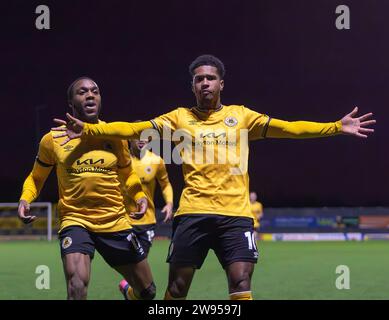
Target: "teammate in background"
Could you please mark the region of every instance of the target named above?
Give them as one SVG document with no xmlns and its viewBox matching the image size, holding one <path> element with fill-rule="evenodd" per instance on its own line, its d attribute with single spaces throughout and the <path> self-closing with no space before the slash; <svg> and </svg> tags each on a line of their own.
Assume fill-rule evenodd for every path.
<svg viewBox="0 0 389 320">
<path fill-rule="evenodd" d="M 138 140 L 134 139 L 129 141 L 131 162 L 134 170 L 141 181 L 143 190 L 148 200 L 148 207 L 144 216 L 140 219 L 130 219 L 134 231 L 144 250 L 147 256 L 151 246 L 155 232 L 156 220 L 154 200 L 156 182 L 157 180 L 161 188 L 162 194 L 166 204 L 161 211 L 165 216 L 163 222 L 167 222 L 171 220 L 173 216 L 173 189 L 170 183 L 164 160 L 149 150 L 145 150 L 144 155 L 142 150 L 147 144 L 148 140 Z M 129 212 L 136 210 L 136 204 L 132 197 L 125 196 L 125 205 Z"/>
<path fill-rule="evenodd" d="M 148 150 L 142 150 L 147 144 L 148 140 L 129 140 L 131 161 L 134 170 L 141 181 L 143 190 L 147 197 L 148 203 L 148 207 L 145 215 L 140 219 L 130 219 L 134 231 L 147 256 L 148 254 L 155 234 L 156 218 L 154 200 L 154 194 L 157 180 L 161 188 L 164 199 L 166 203 L 161 212 L 165 214 L 164 223 L 170 221 L 173 216 L 173 189 L 170 183 L 164 162 L 162 158 L 153 153 Z M 136 202 L 124 191 L 125 204 L 128 211 L 133 212 L 136 208 Z M 119 289 L 127 299 L 128 284 L 126 280 L 122 280 L 119 285 Z"/>
<path fill-rule="evenodd" d="M 263 207 L 262 203 L 257 201 L 257 193 L 255 192 L 250 192 L 249 196 L 250 200 L 250 204 L 252 216 L 254 221 L 254 231 L 255 239 L 258 240 L 258 233 L 260 226 L 260 221 L 263 216 Z"/>
<path fill-rule="evenodd" d="M 166 128 L 175 133 L 184 131 L 191 143 L 185 146 L 196 155 L 196 147 L 205 154 L 209 146 L 213 146 L 214 162 L 197 163 L 193 158 L 183 157 L 183 170 L 185 186 L 180 199 L 180 204 L 173 221 L 173 235 L 168 255 L 169 269 L 169 280 L 164 299 L 185 299 L 191 284 L 196 269 L 201 267 L 210 248 L 214 250 L 227 276 L 230 300 L 252 300 L 251 287 L 251 279 L 258 254 L 253 235 L 253 224 L 249 199 L 249 178 L 246 170 L 235 163 L 219 161 L 218 146 L 232 143 L 237 154 L 234 158 L 239 158 L 239 149 L 248 147 L 245 139 L 252 140 L 267 138 L 313 138 L 346 134 L 363 138 L 375 130 L 366 127 L 376 122 L 370 119 L 371 113 L 356 118 L 357 108 L 337 122 L 321 123 L 302 121 L 289 122 L 272 118 L 240 105 L 221 105 L 220 95 L 224 87 L 225 68 L 222 62 L 214 56 L 204 55 L 194 59 L 189 68 L 192 79 L 192 90 L 196 97 L 197 105 L 191 108 L 179 108 L 147 122 L 134 123 L 120 122 L 101 124 L 88 124 L 67 114 L 68 121 L 55 119 L 56 123 L 67 126 L 53 129 L 61 132 L 57 137 L 65 137 L 64 144 L 73 139 L 83 135 L 90 136 L 114 137 L 122 139 L 129 139 L 140 135 L 142 131 L 153 127 L 161 133 Z M 234 137 L 229 142 L 229 136 Z M 228 149 L 233 152 L 234 148 Z"/>
<path fill-rule="evenodd" d="M 124 206 L 120 185 L 120 181 L 128 187 L 128 195 L 138 204 L 131 216 L 135 219 L 142 218 L 147 208 L 147 199 L 139 179 L 131 167 L 127 142 L 115 139 L 101 139 L 93 137 L 82 137 L 65 146 L 61 146 L 62 139 L 53 139 L 52 132 L 48 132 L 41 140 L 37 157 L 32 171 L 24 182 L 18 210 L 19 217 L 26 223 L 32 222 L 37 217 L 29 215 L 30 203 L 37 198 L 48 176 L 55 165 L 58 180 L 59 194 L 58 208 L 60 215 L 59 239 L 64 271 L 66 279 L 68 299 L 86 299 L 91 269 L 91 263 L 96 249 L 108 264 L 123 276 L 133 286 L 132 294 L 135 299 L 153 299 L 155 295 L 155 287 L 145 253 L 134 234 Z M 102 123 L 99 119 L 101 104 L 100 90 L 92 79 L 85 77 L 73 81 L 68 90 L 68 102 L 74 116 L 87 123 Z"/>
</svg>

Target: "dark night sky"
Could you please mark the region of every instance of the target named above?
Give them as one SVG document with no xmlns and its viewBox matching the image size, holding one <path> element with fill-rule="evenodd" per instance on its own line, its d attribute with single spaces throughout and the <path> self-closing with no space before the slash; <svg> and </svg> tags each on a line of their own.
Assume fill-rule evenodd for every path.
<svg viewBox="0 0 389 320">
<path fill-rule="evenodd" d="M 169 1 L 16 1 L 2 5 L 1 28 L 1 49 L 2 153 L 0 171 L 1 187 L 0 202 L 18 201 L 23 180 L 31 169 L 37 149 L 37 139 L 53 126 L 52 117 L 63 117 L 68 108 L 66 101 L 66 87 L 78 76 L 88 75 L 96 80 L 102 91 L 104 111 L 101 118 L 107 121 L 149 119 L 180 106 L 192 106 L 195 102 L 190 89 L 188 65 L 199 54 L 212 53 L 225 62 L 227 72 L 222 100 L 223 104 L 243 104 L 255 110 L 286 120 L 335 121 L 358 105 L 362 112 L 374 112 L 377 120 L 376 133 L 366 140 L 342 136 L 333 138 L 297 141 L 272 139 L 252 143 L 249 164 L 252 189 L 257 190 L 266 206 L 352 206 L 389 205 L 389 161 L 385 137 L 389 137 L 388 120 L 389 48 L 389 4 L 386 0 L 351 1 L 315 0 L 275 1 L 188 1 Z M 338 31 L 335 26 L 335 9 L 340 3 L 349 5 L 351 13 L 351 30 Z M 35 7 L 40 4 L 47 4 L 51 11 L 51 29 L 43 31 L 35 29 Z M 53 174 L 42 193 L 41 201 L 57 199 L 55 178 Z M 177 193 L 183 185 L 180 168 L 172 165 L 168 168 Z M 162 203 L 158 195 L 157 206 Z"/>
</svg>

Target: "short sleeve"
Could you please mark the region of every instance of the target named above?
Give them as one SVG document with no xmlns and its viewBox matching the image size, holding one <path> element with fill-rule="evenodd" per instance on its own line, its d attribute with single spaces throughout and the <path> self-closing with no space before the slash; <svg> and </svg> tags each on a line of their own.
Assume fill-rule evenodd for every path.
<svg viewBox="0 0 389 320">
<path fill-rule="evenodd" d="M 47 167 L 56 165 L 55 164 L 55 160 L 54 147 L 53 138 L 51 133 L 47 133 L 41 140 L 39 146 L 38 155 L 37 153 L 36 161 L 41 165 Z"/>
<path fill-rule="evenodd" d="M 248 108 L 244 107 L 244 117 L 246 124 L 246 128 L 248 129 L 249 139 L 250 140 L 254 140 L 261 139 L 266 137 L 266 132 L 271 118 L 268 116 L 264 114 L 259 113 Z"/>
<path fill-rule="evenodd" d="M 179 117 L 179 109 L 175 109 L 175 110 L 157 117 L 151 121 L 155 129 L 156 129 L 161 132 L 163 129 L 163 127 L 166 127 L 173 131 L 175 131 L 176 130 Z"/>
</svg>

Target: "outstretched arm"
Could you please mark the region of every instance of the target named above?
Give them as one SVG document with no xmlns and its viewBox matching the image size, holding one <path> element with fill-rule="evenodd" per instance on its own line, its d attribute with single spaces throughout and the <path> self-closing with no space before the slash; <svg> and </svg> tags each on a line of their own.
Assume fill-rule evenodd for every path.
<svg viewBox="0 0 389 320">
<path fill-rule="evenodd" d="M 25 224 L 30 223 L 36 219 L 36 216 L 32 216 L 29 214 L 30 208 L 30 203 L 34 201 L 38 196 L 43 186 L 53 167 L 51 166 L 45 167 L 36 162 L 35 163 L 32 171 L 26 179 L 23 185 L 22 193 L 19 201 L 18 212 L 19 217 Z"/>
<path fill-rule="evenodd" d="M 80 138 L 83 134 L 90 135 L 121 139 L 124 140 L 138 138 L 143 130 L 153 128 L 152 122 L 148 121 L 132 123 L 126 122 L 118 122 L 106 123 L 92 124 L 84 122 L 74 117 L 67 113 L 66 116 L 69 120 L 54 119 L 55 122 L 61 126 L 51 129 L 54 131 L 60 131 L 58 135 L 53 136 L 53 138 L 68 137 L 60 144 L 63 145 L 73 139 Z"/>
<path fill-rule="evenodd" d="M 369 113 L 356 118 L 358 110 L 356 106 L 353 111 L 345 116 L 339 121 L 331 123 L 322 123 L 303 121 L 290 122 L 276 119 L 271 119 L 265 136 L 272 138 L 312 138 L 330 136 L 340 134 L 345 134 L 367 139 L 367 134 L 374 132 L 374 129 L 368 128 L 367 127 L 377 122 L 371 119 L 372 113 Z"/>
</svg>

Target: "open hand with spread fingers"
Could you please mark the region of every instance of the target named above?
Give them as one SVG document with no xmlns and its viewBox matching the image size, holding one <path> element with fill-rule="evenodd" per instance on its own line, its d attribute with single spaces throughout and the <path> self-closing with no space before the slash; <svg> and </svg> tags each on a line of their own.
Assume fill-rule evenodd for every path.
<svg viewBox="0 0 389 320">
<path fill-rule="evenodd" d="M 62 132 L 52 137 L 55 138 L 67 137 L 60 145 L 64 145 L 73 139 L 80 138 L 82 135 L 83 130 L 84 126 L 84 122 L 72 116 L 68 113 L 66 113 L 66 117 L 68 118 L 68 121 L 63 120 L 59 119 L 54 119 L 54 123 L 55 122 L 60 126 L 50 129 L 53 131 L 57 131 Z"/>
<path fill-rule="evenodd" d="M 368 113 L 363 115 L 359 117 L 355 117 L 358 112 L 358 107 L 355 107 L 352 112 L 348 114 L 341 119 L 342 126 L 342 130 L 341 130 L 343 134 L 351 135 L 362 138 L 367 138 L 369 133 L 373 133 L 375 129 L 366 128 L 371 125 L 376 123 L 377 120 L 371 119 L 373 113 Z"/>
</svg>

